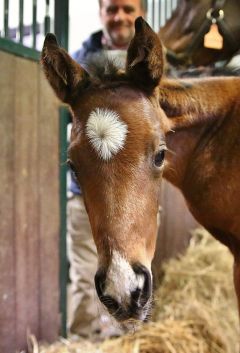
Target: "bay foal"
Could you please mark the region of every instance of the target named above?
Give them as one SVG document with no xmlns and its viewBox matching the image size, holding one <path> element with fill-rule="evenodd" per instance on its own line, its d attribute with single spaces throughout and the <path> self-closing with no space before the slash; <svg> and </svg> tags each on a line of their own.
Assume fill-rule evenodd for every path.
<svg viewBox="0 0 240 353">
<path fill-rule="evenodd" d="M 239 301 L 240 295 L 240 102 L 240 78 L 214 78 L 176 81 L 162 78 L 163 67 L 162 48 L 158 37 L 141 17 L 135 23 L 136 32 L 128 50 L 125 71 L 118 70 L 110 61 L 89 74 L 79 65 L 58 45 L 54 36 L 50 34 L 46 37 L 42 54 L 42 63 L 46 76 L 59 98 L 71 107 L 73 123 L 69 153 L 69 163 L 74 171 L 83 191 L 84 198 L 98 252 L 99 266 L 95 279 L 96 287 L 99 298 L 117 320 L 124 321 L 129 319 L 146 320 L 151 306 L 152 283 L 151 264 L 155 248 L 160 187 L 162 175 L 175 185 L 180 188 L 187 201 L 189 208 L 197 220 L 230 249 L 234 257 L 234 275 L 236 291 Z"/>
</svg>

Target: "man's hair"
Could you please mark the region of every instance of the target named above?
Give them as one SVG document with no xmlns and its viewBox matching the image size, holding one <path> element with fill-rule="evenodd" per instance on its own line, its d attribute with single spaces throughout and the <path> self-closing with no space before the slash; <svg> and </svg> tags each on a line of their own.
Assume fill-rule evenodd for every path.
<svg viewBox="0 0 240 353">
<path fill-rule="evenodd" d="M 148 0 L 138 0 L 140 1 L 140 5 L 144 13 L 145 12 L 146 14 L 148 7 Z M 101 9 L 102 4 L 102 0 L 98 0 L 99 2 L 99 6 Z"/>
</svg>

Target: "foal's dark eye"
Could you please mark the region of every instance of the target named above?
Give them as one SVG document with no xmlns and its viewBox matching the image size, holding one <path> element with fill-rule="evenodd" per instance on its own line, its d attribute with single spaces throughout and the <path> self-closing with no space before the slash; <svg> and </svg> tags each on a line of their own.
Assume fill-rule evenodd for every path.
<svg viewBox="0 0 240 353">
<path fill-rule="evenodd" d="M 68 167 L 69 167 L 71 171 L 71 175 L 74 181 L 80 186 L 79 183 L 78 177 L 76 177 L 80 174 L 78 173 L 77 172 L 77 171 L 74 165 L 70 159 L 67 160 Z"/>
<path fill-rule="evenodd" d="M 160 150 L 155 154 L 154 159 L 154 163 L 155 167 L 159 167 L 157 168 L 161 167 L 164 161 L 165 155 L 165 150 L 164 148 Z"/>
<path fill-rule="evenodd" d="M 68 158 L 67 163 L 68 165 L 71 170 L 75 175 L 76 171 L 76 170 L 71 160 L 69 159 Z"/>
</svg>

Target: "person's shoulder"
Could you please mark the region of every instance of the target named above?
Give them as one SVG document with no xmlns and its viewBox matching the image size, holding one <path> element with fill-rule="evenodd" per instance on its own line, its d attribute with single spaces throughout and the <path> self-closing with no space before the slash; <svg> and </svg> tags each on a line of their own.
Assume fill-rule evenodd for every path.
<svg viewBox="0 0 240 353">
<path fill-rule="evenodd" d="M 72 54 L 73 59 L 80 63 L 82 63 L 86 58 L 89 54 L 94 53 L 102 49 L 102 34 L 103 34 L 102 30 L 101 30 L 91 34 L 88 39 L 84 41 L 81 48 L 76 51 Z"/>
</svg>

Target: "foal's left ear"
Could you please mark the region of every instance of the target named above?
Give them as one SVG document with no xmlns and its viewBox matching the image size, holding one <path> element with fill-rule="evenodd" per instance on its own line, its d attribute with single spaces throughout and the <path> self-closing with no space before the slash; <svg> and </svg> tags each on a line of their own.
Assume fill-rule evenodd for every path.
<svg viewBox="0 0 240 353">
<path fill-rule="evenodd" d="M 163 70 L 163 59 L 162 46 L 159 38 L 157 34 L 156 34 L 142 17 L 138 17 L 135 22 L 135 35 L 130 44 L 128 49 L 127 56 L 126 74 L 137 84 L 143 89 L 148 91 L 152 91 L 160 82 L 162 76 Z"/>
<path fill-rule="evenodd" d="M 71 105 L 71 104 L 79 90 L 80 89 L 86 87 L 89 81 L 89 76 L 87 72 L 76 62 L 71 58 L 65 50 L 58 45 L 55 35 L 49 33 L 46 37 L 44 43 L 41 56 L 41 62 L 46 76 L 49 82 L 53 88 L 56 94 L 62 101 Z"/>
</svg>

